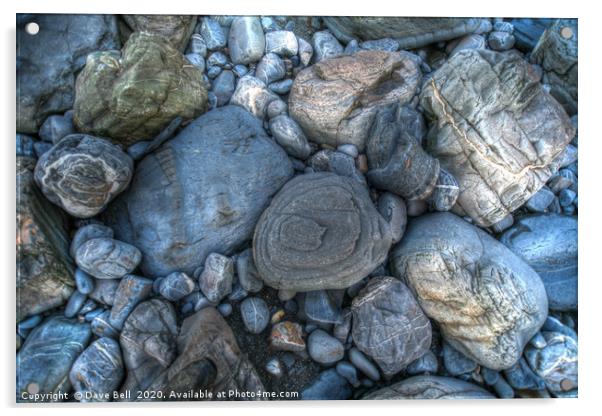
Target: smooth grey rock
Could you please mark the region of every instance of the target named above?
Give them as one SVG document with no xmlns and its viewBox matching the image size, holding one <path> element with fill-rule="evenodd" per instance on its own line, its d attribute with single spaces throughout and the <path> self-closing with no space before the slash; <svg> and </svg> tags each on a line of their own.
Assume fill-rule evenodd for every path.
<svg viewBox="0 0 602 416">
<path fill-rule="evenodd" d="M 315 173 L 297 176 L 286 184 L 272 200 L 257 224 L 253 240 L 253 250 L 256 267 L 265 283 L 273 288 L 294 291 L 305 291 L 325 289 L 340 289 L 348 287 L 365 277 L 384 261 L 391 243 L 391 232 L 387 223 L 376 210 L 365 187 L 352 179 L 330 173 Z"/>
<path fill-rule="evenodd" d="M 233 71 L 239 78 L 242 77 L 248 73 L 248 68 L 244 65 L 240 64 L 233 66 Z"/>
<path fill-rule="evenodd" d="M 320 329 L 316 329 L 309 335 L 307 344 L 310 357 L 317 362 L 324 365 L 331 365 L 341 360 L 344 356 L 344 347 L 341 342 L 324 331 Z"/>
<path fill-rule="evenodd" d="M 247 16 L 235 17 L 230 27 L 228 42 L 228 46 L 232 62 L 236 64 L 247 64 L 258 61 L 264 53 L 266 43 L 260 20 L 258 17 Z"/>
<path fill-rule="evenodd" d="M 240 284 L 244 290 L 253 293 L 259 292 L 263 287 L 263 282 L 255 266 L 251 249 L 246 249 L 236 257 L 236 271 L 238 278 Z"/>
<path fill-rule="evenodd" d="M 248 331 L 253 334 L 259 334 L 268 326 L 270 315 L 268 307 L 266 303 L 262 298 L 250 297 L 244 300 L 240 305 L 240 309 L 243 322 L 247 330 Z"/>
<path fill-rule="evenodd" d="M 285 102 L 280 99 L 277 99 L 270 102 L 267 107 L 266 112 L 268 119 L 271 119 L 280 115 L 287 115 L 288 106 Z"/>
<path fill-rule="evenodd" d="M 291 156 L 304 160 L 309 156 L 312 150 L 302 129 L 293 119 L 286 115 L 278 115 L 270 120 L 269 124 L 270 130 L 277 143 Z"/>
<path fill-rule="evenodd" d="M 72 215 L 79 218 L 88 218 L 96 215 L 105 209 L 108 203 L 128 187 L 133 173 L 133 160 L 117 146 L 106 140 L 82 134 L 75 134 L 64 138 L 47 152 L 39 159 L 34 173 L 36 182 L 50 201 L 59 206 Z"/>
<path fill-rule="evenodd" d="M 304 39 L 298 36 L 298 57 L 299 55 L 301 65 L 305 67 L 309 65 L 313 56 L 313 48 L 311 44 Z"/>
<path fill-rule="evenodd" d="M 350 349 L 349 354 L 349 358 L 353 365 L 372 380 L 376 381 L 380 380 L 380 373 L 378 369 L 361 351 L 354 347 Z"/>
<path fill-rule="evenodd" d="M 415 376 L 396 383 L 392 385 L 370 393 L 362 398 L 365 400 L 395 400 L 418 399 L 487 399 L 494 398 L 494 396 L 477 385 L 454 378 L 437 376 L 426 375 L 424 376 Z"/>
<path fill-rule="evenodd" d="M 357 158 L 359 154 L 359 152 L 356 146 L 352 144 L 342 144 L 337 147 L 337 151 L 344 153 L 353 158 Z"/>
<path fill-rule="evenodd" d="M 238 82 L 235 90 L 230 100 L 230 104 L 239 105 L 251 113 L 257 118 L 262 119 L 265 117 L 267 108 L 270 103 L 275 100 L 279 100 L 278 96 L 274 93 L 268 90 L 264 82 L 250 75 L 244 75 Z"/>
<path fill-rule="evenodd" d="M 68 318 L 72 318 L 76 316 L 80 310 L 87 298 L 87 296 L 75 289 L 71 295 L 65 307 L 64 315 Z"/>
<path fill-rule="evenodd" d="M 459 351 L 476 362 L 489 368 L 497 370 L 511 367 L 518 361 L 526 344 L 541 327 L 547 315 L 548 304 L 544 286 L 536 272 L 506 247 L 478 228 L 450 213 L 435 213 L 421 216 L 411 221 L 401 242 L 394 248 L 390 262 L 391 271 L 410 287 L 427 316 L 438 322 L 443 338 Z"/>
<path fill-rule="evenodd" d="M 112 306 L 114 303 L 116 291 L 119 284 L 119 280 L 115 279 L 99 279 L 95 281 L 94 286 L 94 290 L 89 294 L 89 298 L 108 306 Z"/>
<path fill-rule="evenodd" d="M 455 178 L 450 173 L 443 169 L 440 169 L 438 178 L 432 193 L 428 200 L 429 205 L 433 210 L 442 212 L 451 210 L 455 204 L 459 195 L 460 191 L 459 185 Z"/>
<path fill-rule="evenodd" d="M 232 305 L 228 303 L 221 303 L 217 308 L 217 309 L 222 316 L 226 317 L 230 315 L 232 315 L 231 314 L 233 310 Z"/>
<path fill-rule="evenodd" d="M 215 95 L 217 99 L 217 106 L 222 106 L 228 103 L 234 93 L 236 81 L 233 72 L 229 70 L 224 70 L 219 74 L 213 82 L 212 91 Z"/>
<path fill-rule="evenodd" d="M 351 332 L 352 320 L 352 314 L 349 308 L 346 308 L 341 312 L 339 321 L 334 323 L 333 332 L 333 336 L 338 339 L 341 343 L 345 344 L 347 341 Z"/>
<path fill-rule="evenodd" d="M 120 282 L 117 288 L 109 320 L 110 325 L 117 330 L 121 330 L 126 320 L 130 314 L 138 304 L 145 300 L 150 296 L 152 291 L 153 281 L 143 277 L 132 275 L 126 275 Z"/>
<path fill-rule="evenodd" d="M 554 193 L 548 188 L 544 186 L 540 189 L 525 203 L 525 207 L 532 212 L 544 212 L 553 201 L 555 197 Z"/>
<path fill-rule="evenodd" d="M 450 375 L 455 376 L 472 372 L 477 368 L 477 363 L 452 347 L 448 342 L 444 342 L 442 352 L 444 368 L 449 372 Z"/>
<path fill-rule="evenodd" d="M 86 323 L 79 323 L 73 319 L 69 319 L 59 316 L 54 316 L 47 319 L 40 325 L 33 329 L 17 353 L 16 364 L 17 371 L 16 392 L 16 401 L 21 402 L 34 402 L 28 398 L 28 393 L 37 393 L 42 394 L 63 392 L 67 393 L 70 389 L 68 373 L 77 358 L 86 347 L 91 337 L 90 325 Z"/>
<path fill-rule="evenodd" d="M 359 387 L 360 383 L 358 379 L 357 372 L 356 368 L 350 363 L 346 361 L 339 361 L 336 366 L 336 370 L 338 374 L 342 376 L 354 387 Z"/>
<path fill-rule="evenodd" d="M 266 53 L 274 53 L 284 57 L 290 57 L 297 55 L 299 48 L 296 35 L 292 31 L 276 30 L 275 31 L 271 31 L 265 34 L 266 50 L 265 48 Z"/>
<path fill-rule="evenodd" d="M 79 228 L 74 235 L 70 246 L 69 253 L 74 260 L 77 250 L 82 244 L 91 239 L 98 238 L 114 238 L 114 233 L 112 229 L 104 225 L 95 223 L 92 223 Z"/>
<path fill-rule="evenodd" d="M 495 391 L 499 398 L 506 399 L 514 398 L 515 394 L 513 389 L 512 388 L 501 376 L 493 386 L 494 391 Z"/>
<path fill-rule="evenodd" d="M 181 271 L 190 275 L 203 264 L 209 253 L 216 252 L 228 255 L 234 253 L 244 241 L 250 239 L 257 220 L 267 206 L 269 199 L 293 174 L 292 166 L 285 152 L 266 135 L 259 121 L 242 108 L 235 106 L 224 106 L 211 111 L 190 124 L 175 137 L 139 162 L 130 188 L 112 203 L 105 217 L 114 230 L 117 238 L 135 245 L 143 254 L 141 268 L 144 275 L 150 277 L 165 276 L 174 271 Z"/>
<path fill-rule="evenodd" d="M 312 38 L 313 54 L 313 59 L 316 63 L 323 60 L 337 57 L 343 54 L 343 48 L 336 38 L 328 31 L 315 32 Z"/>
<path fill-rule="evenodd" d="M 335 324 L 342 321 L 342 312 L 333 299 L 326 290 L 318 290 L 316 291 L 312 291 L 306 292 L 303 301 L 303 306 L 305 314 L 308 318 L 315 322 L 328 324 L 330 323 Z"/>
<path fill-rule="evenodd" d="M 281 363 L 278 359 L 274 357 L 267 362 L 265 368 L 266 371 L 273 376 L 278 378 L 282 376 L 284 372 L 283 367 Z"/>
<path fill-rule="evenodd" d="M 177 301 L 191 293 L 192 293 L 195 287 L 195 283 L 186 273 L 180 272 L 173 272 L 163 279 L 159 287 L 159 293 L 165 298 L 173 302 Z"/>
<path fill-rule="evenodd" d="M 213 303 L 217 303 L 232 291 L 232 285 L 234 274 L 234 263 L 232 259 L 218 253 L 210 253 L 205 260 L 204 268 L 199 278 L 199 286 L 204 295 Z"/>
<path fill-rule="evenodd" d="M 392 235 L 392 242 L 396 243 L 400 241 L 405 231 L 407 223 L 407 214 L 406 205 L 403 200 L 403 199 L 392 193 L 388 192 L 384 192 L 379 197 L 377 204 L 378 211 L 389 223 Z"/>
<path fill-rule="evenodd" d="M 227 43 L 227 39 L 224 33 L 220 24 L 215 20 L 210 17 L 206 16 L 202 18 L 200 30 L 200 34 L 205 43 L 207 49 L 213 51 L 225 47 Z"/>
<path fill-rule="evenodd" d="M 285 79 L 280 81 L 269 83 L 268 87 L 271 91 L 280 95 L 283 95 L 288 94 L 292 86 L 293 82 L 293 80 L 289 78 L 290 79 Z"/>
<path fill-rule="evenodd" d="M 39 137 L 43 140 L 55 144 L 64 137 L 69 135 L 75 133 L 75 127 L 73 123 L 73 111 L 69 111 L 62 115 L 52 115 L 47 118 L 42 125 L 38 133 Z"/>
<path fill-rule="evenodd" d="M 124 375 L 124 369 L 121 350 L 117 341 L 107 337 L 102 337 L 95 341 L 78 357 L 70 371 L 69 376 L 70 381 L 76 393 L 80 394 L 79 402 L 107 402 L 111 400 L 114 391 L 118 390 Z"/>
<path fill-rule="evenodd" d="M 485 383 L 489 385 L 495 385 L 501 377 L 499 372 L 486 368 L 488 367 L 483 367 L 480 369 L 480 373 Z"/>
<path fill-rule="evenodd" d="M 85 295 L 92 293 L 95 285 L 94 278 L 82 270 L 77 268 L 75 272 L 74 278 L 77 289 L 79 292 Z"/>
<path fill-rule="evenodd" d="M 438 362 L 437 358 L 433 352 L 429 350 L 422 356 L 412 362 L 406 367 L 405 372 L 410 375 L 416 375 L 425 373 L 436 374 L 438 369 Z"/>
<path fill-rule="evenodd" d="M 329 369 L 322 372 L 316 380 L 315 380 L 301 391 L 301 400 L 345 400 L 350 398 L 352 394 L 352 388 L 344 377 L 338 374 L 335 369 Z"/>
<path fill-rule="evenodd" d="M 496 30 L 488 34 L 488 43 L 491 49 L 497 51 L 505 51 L 510 49 L 514 46 L 515 42 L 515 37 L 510 33 L 503 31 Z"/>
<path fill-rule="evenodd" d="M 108 238 L 95 238 L 87 241 L 78 247 L 76 253 L 75 260 L 79 268 L 98 279 L 118 279 L 132 272 L 139 264 L 141 260 L 141 252 L 135 247 L 124 242 Z"/>
</svg>

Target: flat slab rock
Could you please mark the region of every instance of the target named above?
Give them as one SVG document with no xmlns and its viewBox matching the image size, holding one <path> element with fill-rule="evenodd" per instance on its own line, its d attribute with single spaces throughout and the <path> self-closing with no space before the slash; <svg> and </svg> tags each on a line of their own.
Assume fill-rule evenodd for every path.
<svg viewBox="0 0 602 416">
<path fill-rule="evenodd" d="M 394 249 L 391 258 L 391 266 L 394 275 L 402 279 L 412 290 L 426 315 L 438 323 L 444 339 L 456 349 L 483 366 L 497 370 L 508 368 L 515 364 L 522 355 L 524 346 L 538 331 L 544 322 L 548 311 L 548 302 L 543 284 L 535 271 L 502 244 L 477 227 L 450 213 L 425 214 L 410 221 L 403 239 Z"/>
<path fill-rule="evenodd" d="M 501 53 L 484 50 L 464 50 L 453 55 L 433 76 L 422 89 L 420 102 L 432 124 L 427 137 L 426 150 L 440 161 L 441 165 L 457 179 L 461 189 L 454 212 L 468 215 L 479 225 L 485 227 L 494 224 L 522 205 L 543 186 L 552 174 L 551 162 L 560 155 L 575 133 L 567 114 L 554 98 L 543 90 L 531 66 L 517 53 Z"/>
<path fill-rule="evenodd" d="M 376 209 L 363 185 L 349 178 L 330 173 L 313 173 L 298 176 L 290 181 L 281 189 L 261 216 L 256 228 L 253 240 L 253 250 L 255 263 L 261 277 L 269 287 L 294 291 L 304 291 L 347 288 L 365 277 L 385 260 L 392 238 L 389 225 Z"/>
<path fill-rule="evenodd" d="M 490 393 L 476 385 L 456 378 L 435 376 L 414 376 L 392 385 L 370 393 L 362 398 L 365 400 L 396 400 L 419 399 L 494 399 L 495 397 Z"/>
<path fill-rule="evenodd" d="M 194 121 L 174 138 L 139 162 L 130 187 L 113 202 L 105 213 L 106 222 L 115 230 L 115 237 L 133 245 L 142 251 L 141 269 L 145 276 L 156 277 L 165 276 L 174 271 L 181 271 L 193 276 L 194 270 L 204 264 L 206 256 L 213 252 L 229 255 L 246 240 L 250 239 L 256 223 L 271 197 L 293 174 L 292 164 L 284 151 L 267 136 L 259 121 L 248 112 L 238 106 L 225 106 L 211 111 Z"/>
</svg>

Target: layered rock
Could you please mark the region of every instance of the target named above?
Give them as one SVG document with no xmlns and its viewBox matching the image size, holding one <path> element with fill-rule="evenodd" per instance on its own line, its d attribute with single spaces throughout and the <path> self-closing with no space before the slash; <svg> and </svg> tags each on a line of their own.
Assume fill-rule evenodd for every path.
<svg viewBox="0 0 602 416">
<path fill-rule="evenodd" d="M 161 35 L 168 39 L 175 48 L 183 52 L 187 45 L 197 23 L 197 16 L 191 15 L 123 15 L 121 16 L 128 28 L 121 26 L 122 34 L 127 39 L 132 31 L 137 32 L 142 31 L 151 33 Z"/>
<path fill-rule="evenodd" d="M 362 398 L 365 400 L 396 400 L 419 399 L 491 399 L 496 397 L 491 394 L 477 385 L 454 378 L 449 377 L 431 376 L 415 376 L 376 391 L 370 393 Z"/>
</svg>

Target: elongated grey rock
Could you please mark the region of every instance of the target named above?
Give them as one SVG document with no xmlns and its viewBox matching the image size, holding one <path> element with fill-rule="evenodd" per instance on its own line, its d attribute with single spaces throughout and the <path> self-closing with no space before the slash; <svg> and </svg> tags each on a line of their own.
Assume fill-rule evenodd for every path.
<svg viewBox="0 0 602 416">
<path fill-rule="evenodd" d="M 268 307 L 265 301 L 261 298 L 249 297 L 244 300 L 240 305 L 242 319 L 246 328 L 250 333 L 257 334 L 261 333 L 268 325 L 270 315 Z"/>
<path fill-rule="evenodd" d="M 109 202 L 125 189 L 129 185 L 133 172 L 133 160 L 117 146 L 104 139 L 82 134 L 75 134 L 64 138 L 41 157 L 38 161 L 35 171 L 35 179 L 44 194 L 50 201 L 59 206 L 73 216 L 81 218 L 88 218 L 96 215 L 105 209 Z"/>
<path fill-rule="evenodd" d="M 403 199 L 394 194 L 388 192 L 384 192 L 380 196 L 377 203 L 378 211 L 389 223 L 391 230 L 393 243 L 396 243 L 400 241 L 405 231 L 407 223 L 407 211 L 405 203 Z"/>
<path fill-rule="evenodd" d="M 139 265 L 141 258 L 141 253 L 137 248 L 129 244 L 117 240 L 106 238 L 96 238 L 87 241 L 78 248 L 76 252 L 76 263 L 82 270 L 98 279 L 118 279 L 133 271 Z"/>
<path fill-rule="evenodd" d="M 241 16 L 234 18 L 230 26 L 228 44 L 231 59 L 234 64 L 247 64 L 258 61 L 264 53 L 266 43 L 260 19 L 253 16 Z"/>
<path fill-rule="evenodd" d="M 115 297 L 109 320 L 110 325 L 117 330 L 121 330 L 125 321 L 129 315 L 138 304 L 148 298 L 152 291 L 153 281 L 143 277 L 132 275 L 128 275 L 122 278 L 117 288 Z"/>
<path fill-rule="evenodd" d="M 493 399 L 495 396 L 478 386 L 455 378 L 435 376 L 414 376 L 392 385 L 370 393 L 363 397 L 364 400 L 395 400 L 418 399 Z"/>
<path fill-rule="evenodd" d="M 502 244 L 477 227 L 450 213 L 426 214 L 410 221 L 403 239 L 393 250 L 391 265 L 394 274 L 405 281 L 413 292 L 426 315 L 438 322 L 443 338 L 456 349 L 483 366 L 496 370 L 508 368 L 515 364 L 522 354 L 524 346 L 538 331 L 544 322 L 547 315 L 548 304 L 545 289 L 537 273 Z"/>
<path fill-rule="evenodd" d="M 303 291 L 346 288 L 362 279 L 384 261 L 392 240 L 389 225 L 376 210 L 364 186 L 349 178 L 329 173 L 315 173 L 298 176 L 288 182 L 273 199 L 269 206 L 263 213 L 256 227 L 253 242 L 253 250 L 256 267 L 265 283 L 273 288 L 294 291 Z"/>
<path fill-rule="evenodd" d="M 275 117 L 270 120 L 269 125 L 270 131 L 278 144 L 291 156 L 304 160 L 311 154 L 311 148 L 303 131 L 297 123 L 293 119 L 288 116 L 283 114 Z"/>
</svg>

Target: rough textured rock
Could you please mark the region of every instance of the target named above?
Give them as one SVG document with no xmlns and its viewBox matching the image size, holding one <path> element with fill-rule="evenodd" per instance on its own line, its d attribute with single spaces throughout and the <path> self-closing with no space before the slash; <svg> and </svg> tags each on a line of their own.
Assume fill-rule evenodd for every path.
<svg viewBox="0 0 602 416">
<path fill-rule="evenodd" d="M 515 53 L 500 53 L 484 50 L 465 50 L 454 55 L 440 68 L 426 84 L 421 93 L 421 104 L 432 121 L 428 137 L 427 151 L 439 160 L 442 166 L 456 178 L 460 186 L 460 194 L 457 201 L 458 212 L 465 212 L 481 226 L 488 226 L 499 221 L 520 206 L 544 184 L 552 173 L 550 164 L 563 150 L 573 137 L 575 132 L 565 111 L 539 84 L 530 65 Z"/>
<path fill-rule="evenodd" d="M 117 330 L 121 330 L 128 316 L 138 304 L 149 297 L 152 291 L 153 281 L 140 276 L 128 275 L 121 279 L 117 288 L 109 320 L 110 325 Z"/>
<path fill-rule="evenodd" d="M 253 242 L 255 264 L 264 282 L 271 287 L 296 291 L 305 291 L 325 289 L 339 289 L 348 287 L 365 277 L 385 260 L 392 238 L 389 226 L 376 210 L 365 187 L 352 179 L 329 173 L 314 173 L 299 176 L 288 182 L 273 199 L 269 206 L 263 213 L 256 227 Z"/>
<path fill-rule="evenodd" d="M 217 303 L 226 296 L 231 293 L 234 273 L 234 263 L 232 259 L 217 253 L 212 253 L 207 256 L 202 273 L 199 277 L 199 286 L 204 295 L 213 303 Z"/>
<path fill-rule="evenodd" d="M 118 279 L 135 270 L 141 260 L 141 253 L 137 248 L 129 244 L 117 240 L 106 238 L 97 238 L 86 241 L 77 250 L 75 259 L 79 268 L 98 279 Z"/>
<path fill-rule="evenodd" d="M 348 143 L 356 145 L 362 152 L 377 106 L 396 102 L 406 104 L 416 92 L 421 76 L 417 63 L 410 53 L 394 53 L 379 51 L 361 51 L 349 56 L 326 59 L 299 72 L 294 81 L 289 97 L 289 108 L 291 117 L 295 119 L 312 141 L 336 146 Z"/>
<path fill-rule="evenodd" d="M 116 142 L 129 145 L 141 140 L 151 139 L 158 134 L 175 118 L 179 116 L 186 120 L 194 119 L 206 110 L 207 92 L 202 81 L 202 73 L 163 37 L 144 32 L 134 32 L 121 52 L 114 51 L 93 53 L 88 56 L 86 65 L 77 78 L 74 108 L 74 121 L 79 131 L 109 138 Z"/>
<path fill-rule="evenodd" d="M 377 108 L 368 134 L 366 150 L 369 169 L 367 176 L 368 181 L 376 188 L 389 191 L 408 199 L 424 199 L 431 195 L 436 185 L 440 170 L 438 161 L 423 150 L 420 144 L 421 137 L 415 137 L 408 128 L 414 124 L 421 117 L 418 112 L 410 108 L 395 103 Z"/>
<path fill-rule="evenodd" d="M 146 276 L 159 277 L 180 270 L 192 276 L 195 269 L 203 264 L 207 255 L 212 252 L 230 254 L 242 243 L 250 238 L 257 220 L 267 205 L 269 199 L 293 174 L 292 166 L 284 151 L 267 136 L 259 121 L 246 111 L 236 106 L 226 106 L 211 111 L 193 122 L 174 138 L 139 162 L 130 188 L 114 201 L 106 212 L 108 221 L 113 226 L 117 238 L 135 245 L 143 254 L 141 269 Z"/>
<path fill-rule="evenodd" d="M 305 350 L 306 344 L 302 337 L 302 329 L 300 324 L 287 321 L 276 323 L 272 328 L 270 335 L 270 346 L 277 350 L 296 352 L 301 352 Z"/>
<path fill-rule="evenodd" d="M 377 277 L 370 280 L 367 286 L 352 301 L 353 322 L 353 340 L 358 349 L 370 356 L 379 366 L 386 377 L 390 377 L 402 370 L 410 363 L 427 352 L 431 343 L 431 327 L 430 322 L 421 309 L 408 288 L 400 281 L 391 277 Z"/>
<path fill-rule="evenodd" d="M 37 133 L 38 128 L 50 114 L 62 113 L 73 107 L 75 82 L 75 75 L 84 65 L 88 53 L 102 50 L 119 49 L 120 45 L 115 15 L 73 14 L 49 14 L 45 15 L 31 14 L 19 22 L 17 29 L 17 80 L 16 84 L 17 100 L 17 131 L 25 133 Z M 26 34 L 25 27 L 29 21 L 35 21 L 43 30 L 34 36 Z"/>
<path fill-rule="evenodd" d="M 578 247 L 578 241 L 577 218 L 568 216 L 553 214 L 540 214 L 521 218 L 500 237 L 500 241 L 516 254 L 528 263 L 540 276 L 546 289 L 550 308 L 557 310 L 573 310 L 577 309 Z"/>
<path fill-rule="evenodd" d="M 70 390 L 69 371 L 76 359 L 86 347 L 91 337 L 90 325 L 86 323 L 79 323 L 75 320 L 58 316 L 54 316 L 46 320 L 32 331 L 17 354 L 17 392 L 16 397 L 18 401 L 28 402 L 28 393 L 56 393 L 61 392 L 65 393 Z"/>
<path fill-rule="evenodd" d="M 541 66 L 544 71 L 543 82 L 551 86 L 550 92 L 563 106 L 570 116 L 576 114 L 578 110 L 578 26 L 577 19 L 558 19 L 543 33 L 531 54 L 531 61 Z"/>
<path fill-rule="evenodd" d="M 370 393 L 362 398 L 365 400 L 395 400 L 418 399 L 493 399 L 495 396 L 478 386 L 458 379 L 449 377 L 431 376 L 417 376 L 409 378 L 392 385 Z"/>
<path fill-rule="evenodd" d="M 412 49 L 444 40 L 453 39 L 478 30 L 481 24 L 481 18 L 448 18 L 426 17 L 422 18 L 410 17 L 322 17 L 325 23 L 338 39 L 346 43 L 355 37 L 364 40 L 380 39 L 389 37 L 395 39 L 399 44 L 400 49 Z"/>
<path fill-rule="evenodd" d="M 197 16 L 191 15 L 122 15 L 123 19 L 131 31 L 138 32 L 142 31 L 163 36 L 169 40 L 175 48 L 183 52 L 187 45 L 197 23 Z"/>
<path fill-rule="evenodd" d="M 278 96 L 269 90 L 266 86 L 264 82 L 250 75 L 244 75 L 237 83 L 236 88 L 230 100 L 230 104 L 236 105 L 242 107 L 251 113 L 257 118 L 262 119 L 265 117 L 268 106 L 271 102 L 278 100 Z"/>
<path fill-rule="evenodd" d="M 520 357 L 526 344 L 541 327 L 547 315 L 548 304 L 544 287 L 537 273 L 502 244 L 478 228 L 450 213 L 438 213 L 424 215 L 411 221 L 402 241 L 393 251 L 391 266 L 394 274 L 405 281 L 413 292 L 426 315 L 438 322 L 443 337 L 456 349 L 480 364 L 492 369 L 498 370 L 511 367 Z"/>
<path fill-rule="evenodd" d="M 89 218 L 104 210 L 108 203 L 128 186 L 132 176 L 134 167 L 132 159 L 117 146 L 104 139 L 82 134 L 73 134 L 65 138 L 55 145 L 38 160 L 35 171 L 35 180 L 47 198 L 73 216 L 81 218 Z"/>
<path fill-rule="evenodd" d="M 16 157 L 16 193 L 17 197 L 16 212 L 16 263 L 17 277 L 16 319 L 19 321 L 31 315 L 37 314 L 61 305 L 70 297 L 75 285 L 73 277 L 74 267 L 69 255 L 69 238 L 63 226 L 63 219 L 59 210 L 47 201 L 35 184 L 33 172 L 35 161 L 26 157 Z"/>
</svg>

